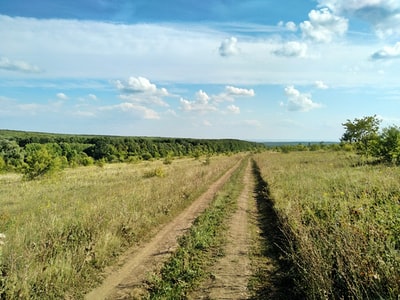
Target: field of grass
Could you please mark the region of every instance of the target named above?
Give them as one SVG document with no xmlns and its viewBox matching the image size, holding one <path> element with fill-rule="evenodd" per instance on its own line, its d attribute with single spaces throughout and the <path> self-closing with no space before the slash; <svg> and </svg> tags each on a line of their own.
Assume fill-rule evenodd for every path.
<svg viewBox="0 0 400 300">
<path fill-rule="evenodd" d="M 284 233 L 291 246 L 284 250 L 297 267 L 298 287 L 303 290 L 309 299 L 398 299 L 400 295 L 400 168 L 382 165 L 359 164 L 359 158 L 352 154 L 344 152 L 304 152 L 280 153 L 264 152 L 255 156 L 255 160 L 259 167 L 263 178 L 267 184 Z"/>
<path fill-rule="evenodd" d="M 101 273 L 105 267 L 116 261 L 116 257 L 128 247 L 150 238 L 153 230 L 172 218 L 198 196 L 240 158 L 240 154 L 232 156 L 215 156 L 206 164 L 200 160 L 188 159 L 175 160 L 170 164 L 164 164 L 160 161 L 144 162 L 133 164 L 108 164 L 102 167 L 95 166 L 67 169 L 57 176 L 31 181 L 24 181 L 18 174 L 0 174 L 0 233 L 5 235 L 0 244 L 0 299 L 41 299 L 80 298 L 101 279 Z"/>
</svg>

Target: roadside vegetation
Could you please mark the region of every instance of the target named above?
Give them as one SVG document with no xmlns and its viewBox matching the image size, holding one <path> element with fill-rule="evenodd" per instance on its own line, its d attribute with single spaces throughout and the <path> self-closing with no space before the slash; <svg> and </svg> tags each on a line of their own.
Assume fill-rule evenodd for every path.
<svg viewBox="0 0 400 300">
<path fill-rule="evenodd" d="M 99 282 L 105 267 L 116 262 L 117 256 L 130 246 L 144 241 L 150 238 L 155 229 L 174 217 L 197 197 L 213 182 L 241 158 L 242 154 L 208 157 L 208 164 L 204 164 L 202 159 L 185 158 L 173 160 L 171 164 L 165 164 L 162 160 L 146 161 L 133 164 L 122 163 L 116 164 L 105 164 L 101 167 L 95 166 L 68 168 L 54 176 L 29 181 L 23 180 L 22 174 L 8 173 L 0 175 L 0 273 L 0 299 L 40 299 L 83 298 L 84 293 Z"/>
<path fill-rule="evenodd" d="M 214 199 L 210 205 L 194 222 L 188 233 L 180 238 L 178 248 L 171 257 L 164 265 L 158 274 L 153 275 L 148 284 L 149 293 L 147 297 L 150 299 L 185 299 L 187 294 L 204 278 L 211 275 L 207 270 L 217 258 L 223 255 L 223 246 L 226 241 L 226 233 L 228 229 L 227 221 L 236 208 L 237 200 L 243 187 L 243 177 L 244 171 L 248 162 L 248 158 L 246 158 L 223 187 L 216 195 Z"/>
<path fill-rule="evenodd" d="M 286 254 L 296 267 L 293 272 L 293 278 L 297 278 L 297 288 L 310 299 L 398 299 L 400 292 L 400 168 L 383 164 L 360 164 L 360 156 L 353 152 L 335 151 L 303 151 L 287 153 L 267 152 L 255 155 L 255 160 L 260 169 L 263 179 L 268 185 L 271 198 L 280 221 L 282 231 L 289 245 L 285 248 Z"/>
</svg>

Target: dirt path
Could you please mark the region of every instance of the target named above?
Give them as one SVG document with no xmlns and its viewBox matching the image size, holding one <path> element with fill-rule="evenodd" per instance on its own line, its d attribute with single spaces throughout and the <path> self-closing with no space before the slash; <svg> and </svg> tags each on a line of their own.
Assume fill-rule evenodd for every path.
<svg viewBox="0 0 400 300">
<path fill-rule="evenodd" d="M 250 161 L 249 161 L 243 178 L 244 188 L 238 199 L 238 206 L 236 211 L 232 217 L 229 224 L 229 229 L 227 237 L 228 240 L 224 250 L 225 256 L 220 259 L 212 268 L 212 277 L 205 282 L 194 292 L 190 295 L 189 299 L 246 299 L 249 297 L 247 289 L 248 281 L 251 274 L 249 254 L 250 240 L 250 235 L 248 229 L 248 206 L 250 195 L 250 191 L 254 191 L 254 180 L 252 180 Z"/>
<path fill-rule="evenodd" d="M 172 221 L 163 227 L 154 237 L 151 241 L 127 252 L 121 259 L 120 265 L 123 266 L 116 271 L 109 274 L 102 284 L 84 297 L 88 300 L 111 299 L 140 299 L 143 291 L 142 286 L 143 281 L 147 279 L 148 274 L 153 272 L 161 267 L 170 254 L 177 247 L 177 237 L 183 234 L 191 225 L 194 220 L 209 204 L 216 193 L 230 177 L 234 171 L 239 166 L 240 161 L 214 183 L 210 187 L 207 191 Z"/>
</svg>

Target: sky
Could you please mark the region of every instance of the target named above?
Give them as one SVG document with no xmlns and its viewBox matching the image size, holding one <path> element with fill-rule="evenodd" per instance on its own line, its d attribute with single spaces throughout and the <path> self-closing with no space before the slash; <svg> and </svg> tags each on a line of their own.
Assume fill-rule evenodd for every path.
<svg viewBox="0 0 400 300">
<path fill-rule="evenodd" d="M 376 114 L 384 127 L 400 124 L 400 1 L 396 0 L 174 0 L 34 0 L 0 0 L 0 128 L 5 129 L 76 134 L 210 138 L 231 138 L 268 141 L 338 141 L 344 132 L 342 122 Z"/>
</svg>

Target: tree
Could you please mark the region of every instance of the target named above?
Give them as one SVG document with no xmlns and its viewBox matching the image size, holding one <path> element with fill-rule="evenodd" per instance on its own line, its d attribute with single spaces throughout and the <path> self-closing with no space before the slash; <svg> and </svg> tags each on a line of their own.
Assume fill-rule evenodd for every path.
<svg viewBox="0 0 400 300">
<path fill-rule="evenodd" d="M 396 126 L 392 126 L 383 129 L 380 137 L 379 150 L 379 154 L 384 161 L 393 163 L 400 164 L 400 128 Z"/>
<path fill-rule="evenodd" d="M 17 168 L 21 166 L 23 162 L 24 155 L 22 150 L 16 141 L 12 140 L 2 139 L 0 141 L 0 154 L 3 158 L 7 168 Z"/>
<path fill-rule="evenodd" d="M 33 179 L 53 172 L 59 170 L 63 167 L 63 162 L 62 157 L 56 155 L 56 153 L 52 152 L 54 149 L 51 144 L 44 145 L 36 143 L 32 143 L 25 146 L 26 153 L 24 166 L 23 171 L 24 174 L 27 179 Z"/>
<path fill-rule="evenodd" d="M 375 114 L 374 116 L 361 117 L 361 119 L 355 118 L 354 121 L 347 120 L 347 122 L 342 124 L 346 130 L 341 139 L 342 142 L 347 142 L 355 145 L 356 150 L 360 153 L 367 156 L 370 154 L 374 154 L 374 152 L 378 143 L 379 136 L 378 135 L 380 121 Z"/>
</svg>

